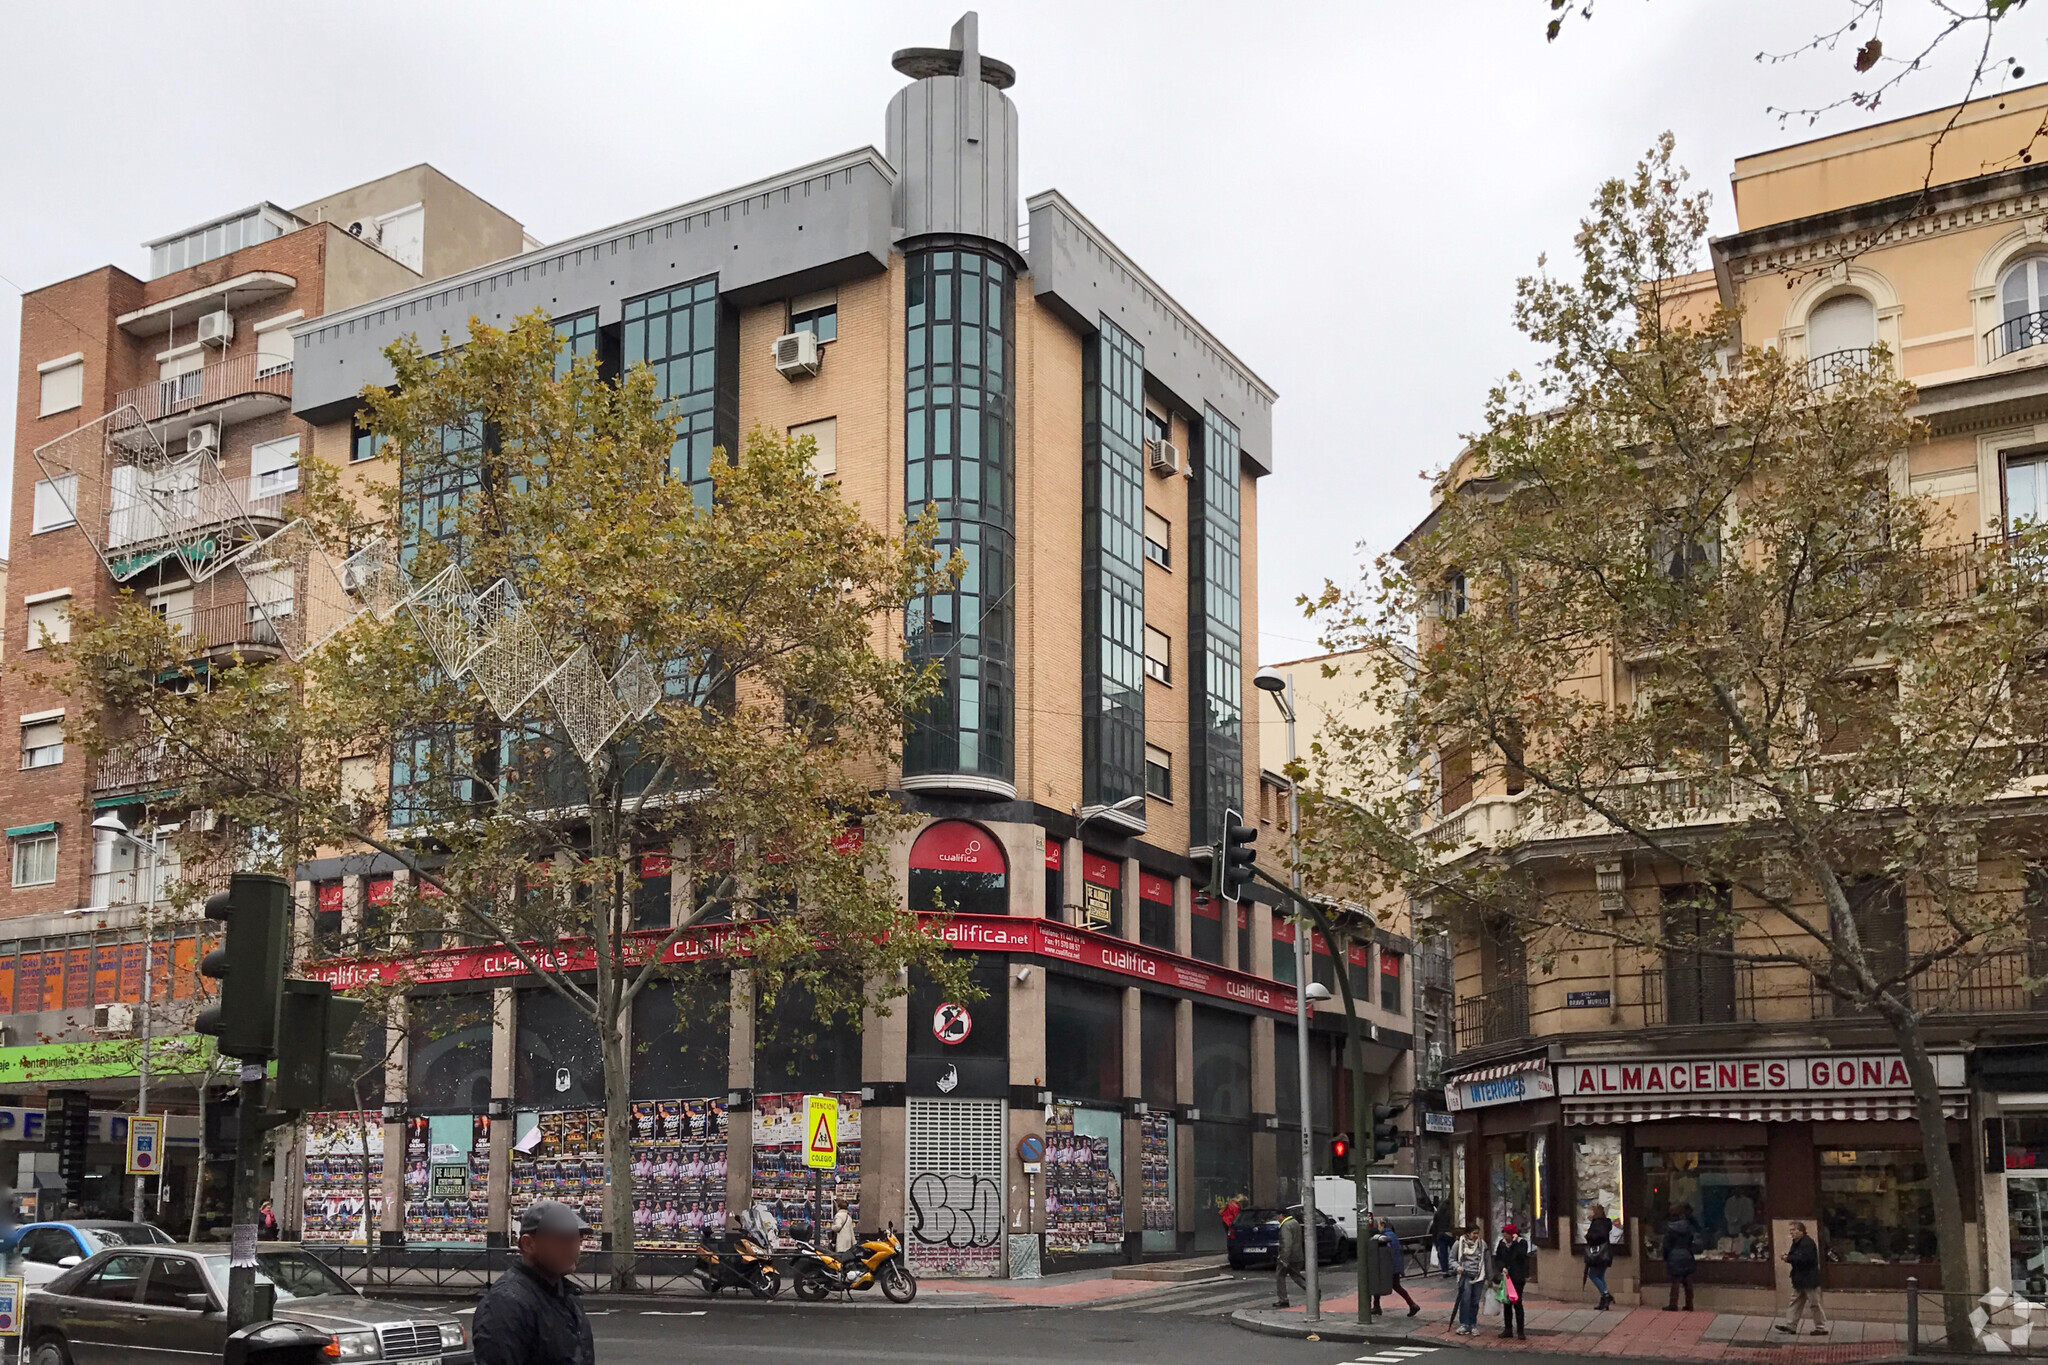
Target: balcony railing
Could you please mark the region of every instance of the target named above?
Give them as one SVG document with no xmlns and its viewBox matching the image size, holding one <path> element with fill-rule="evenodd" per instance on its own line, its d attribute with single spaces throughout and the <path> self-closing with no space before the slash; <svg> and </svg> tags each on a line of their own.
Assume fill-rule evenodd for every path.
<svg viewBox="0 0 2048 1365">
<path fill-rule="evenodd" d="M 1987 359 L 1992 360 L 2048 341 L 2048 311 L 2028 313 L 2007 319 L 1985 333 Z"/>
<path fill-rule="evenodd" d="M 292 361 L 256 353 L 229 359 L 126 390 L 119 395 L 115 408 L 133 406 L 143 422 L 153 422 L 245 397 L 269 396 L 289 401 L 292 391 Z"/>
<path fill-rule="evenodd" d="M 1874 367 L 1876 348 L 1867 346 L 1839 349 L 1810 358 L 1806 364 L 1807 385 L 1814 390 L 1824 390 L 1856 374 L 1862 373 Z"/>
<path fill-rule="evenodd" d="M 275 487 L 274 476 L 234 479 L 216 477 L 212 464 L 196 457 L 155 471 L 132 465 L 117 467 L 110 497 L 108 549 L 124 549 L 185 540 L 246 516 L 259 521 L 282 521 L 284 498 L 297 489 Z"/>
<path fill-rule="evenodd" d="M 281 649 L 281 641 L 270 617 L 253 605 L 238 601 L 200 607 L 172 619 L 195 653 L 236 649 L 274 653 Z"/>
<path fill-rule="evenodd" d="M 1457 1000 L 1454 1027 L 1454 1050 L 1461 1051 L 1524 1038 L 1529 1035 L 1529 1011 L 1527 982 L 1514 982 L 1478 995 Z"/>
</svg>

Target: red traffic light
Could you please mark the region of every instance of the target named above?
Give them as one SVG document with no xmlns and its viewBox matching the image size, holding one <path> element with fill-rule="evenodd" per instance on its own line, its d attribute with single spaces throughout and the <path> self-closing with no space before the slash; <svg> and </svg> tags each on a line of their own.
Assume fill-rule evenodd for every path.
<svg viewBox="0 0 2048 1365">
<path fill-rule="evenodd" d="M 1334 1158 L 1342 1161 L 1348 1154 L 1350 1144 L 1347 1136 L 1339 1136 L 1331 1140 L 1331 1153 Z"/>
</svg>

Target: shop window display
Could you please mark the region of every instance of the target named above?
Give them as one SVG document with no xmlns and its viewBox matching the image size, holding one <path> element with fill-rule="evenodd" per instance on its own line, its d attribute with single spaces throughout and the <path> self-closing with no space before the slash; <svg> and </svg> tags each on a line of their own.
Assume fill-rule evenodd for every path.
<svg viewBox="0 0 2048 1365">
<path fill-rule="evenodd" d="M 1489 1227 L 1495 1231 L 1512 1220 L 1525 1228 L 1537 1227 L 1542 1211 L 1538 1206 L 1537 1155 L 1531 1149 L 1531 1136 L 1519 1134 L 1489 1139 L 1487 1145 L 1488 1211 Z"/>
<path fill-rule="evenodd" d="M 2027 1113 L 2005 1115 L 2005 1176 L 2011 1284 L 2013 1291 L 2036 1303 L 2048 1298 L 2048 1114 Z"/>
<path fill-rule="evenodd" d="M 1740 1148 L 1723 1151 L 1643 1151 L 1644 1182 L 1642 1213 L 1645 1228 L 1662 1231 L 1677 1206 L 1686 1205 L 1697 1232 L 1699 1262 L 1770 1261 L 1771 1245 L 1768 1225 L 1764 1220 L 1767 1153 L 1761 1148 Z"/>
<path fill-rule="evenodd" d="M 833 1092 L 839 1103 L 837 1168 L 823 1174 L 815 1185 L 805 1154 L 806 1095 L 802 1093 L 755 1095 L 751 1201 L 766 1205 L 776 1218 L 782 1233 L 780 1245 L 786 1249 L 793 1244 L 789 1236 L 789 1224 L 812 1222 L 814 1204 L 828 1223 L 835 1200 L 845 1200 L 857 1227 L 860 1223 L 861 1101 L 859 1091 Z"/>
<path fill-rule="evenodd" d="M 1622 1196 L 1623 1157 L 1620 1133 L 1587 1132 L 1576 1136 L 1573 1145 L 1576 1197 L 1574 1216 L 1574 1241 L 1582 1245 L 1592 1205 L 1599 1204 L 1618 1225 L 1626 1226 Z"/>
<path fill-rule="evenodd" d="M 368 1226 L 375 1226 L 381 1216 L 384 1127 L 380 1111 L 313 1113 L 305 1118 L 303 1144 L 301 1239 L 308 1243 L 364 1242 L 367 1189 Z"/>
<path fill-rule="evenodd" d="M 1831 1261 L 1846 1263 L 1904 1264 L 1933 1261 L 1937 1253 L 1930 1177 L 1925 1157 L 1916 1150 L 1849 1149 L 1825 1148 L 1821 1149 L 1818 1187 L 1823 1254 Z"/>
<path fill-rule="evenodd" d="M 1118 1173 L 1122 1170 L 1122 1119 L 1120 1111 L 1088 1108 L 1065 1102 L 1052 1105 L 1046 1127 L 1046 1247 L 1052 1253 L 1120 1250 L 1124 1236 L 1123 1194 Z"/>
</svg>

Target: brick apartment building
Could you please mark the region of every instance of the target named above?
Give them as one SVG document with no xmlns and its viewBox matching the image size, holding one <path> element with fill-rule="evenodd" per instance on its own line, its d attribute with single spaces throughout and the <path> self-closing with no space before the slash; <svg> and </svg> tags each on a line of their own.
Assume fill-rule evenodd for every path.
<svg viewBox="0 0 2048 1365">
<path fill-rule="evenodd" d="M 530 244 L 519 223 L 424 164 L 288 211 L 266 201 L 147 244 L 146 278 L 111 264 L 23 296 L 13 493 L 13 542 L 1 652 L 11 665 L 0 682 L 0 706 L 18 743 L 18 764 L 0 767 L 0 796 L 12 870 L 0 917 L 0 1013 L 8 1044 L 58 1047 L 131 1032 L 150 957 L 158 1034 L 187 1032 L 198 957 L 195 927 L 165 925 L 156 899 L 177 874 L 172 850 L 158 858 L 127 832 L 170 817 L 148 805 L 157 788 L 149 771 L 97 767 L 64 741 L 64 700 L 32 676 L 47 639 L 69 639 L 70 621 L 106 613 L 124 590 L 141 594 L 190 632 L 200 653 L 260 658 L 270 651 L 261 617 L 222 579 L 195 585 L 192 566 L 282 522 L 297 484 L 297 463 L 311 430 L 292 413 L 293 324 L 517 251 Z M 182 514 L 155 516 L 134 496 L 138 480 L 188 479 Z M 0 1071 L 9 1082 L 70 1080 L 61 1055 Z M 187 450 L 216 459 L 233 496 L 221 497 L 181 459 Z M 81 471 L 46 479 L 38 448 L 79 459 Z M 109 1107 L 134 1083 L 101 1082 Z M 144 954 L 146 918 L 158 943 Z"/>
</svg>

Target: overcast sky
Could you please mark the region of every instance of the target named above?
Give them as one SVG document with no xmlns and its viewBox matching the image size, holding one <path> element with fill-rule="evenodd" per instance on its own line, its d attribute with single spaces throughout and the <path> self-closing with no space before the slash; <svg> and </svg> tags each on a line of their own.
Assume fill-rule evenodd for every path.
<svg viewBox="0 0 2048 1365">
<path fill-rule="evenodd" d="M 1560 258 L 1599 179 L 1626 169 L 1662 129 L 1676 132 L 1681 157 L 1716 195 L 1715 232 L 1732 231 L 1726 176 L 1734 156 L 1870 120 L 1853 109 L 1785 131 L 1768 107 L 1812 105 L 1849 89 L 1846 53 L 1760 67 L 1758 50 L 1791 48 L 1840 20 L 1848 0 L 1601 0 L 1593 19 L 1546 45 L 1543 0 L 1225 4 L 1202 0 L 982 0 L 982 48 L 1018 69 L 1023 194 L 1056 186 L 1281 394 L 1259 512 L 1261 648 L 1268 661 L 1314 652 L 1294 599 L 1393 543 L 1427 508 L 1426 482 L 1474 425 L 1488 384 L 1525 356 L 1510 323 L 1514 281 L 1545 251 Z M 194 8 L 112 4 L 7 6 L 0 71 L 0 322 L 0 387 L 18 375 L 19 291 L 110 263 L 143 275 L 141 242 L 263 198 L 290 205 L 426 160 L 554 241 L 882 139 L 895 48 L 944 44 L 961 2 L 688 4 L 216 3 Z M 1884 117 L 1928 107 L 1960 91 L 1959 51 L 1900 95 Z M 2048 11 L 2014 25 L 2008 46 L 2032 60 L 2048 26 Z M 13 452 L 11 393 L 0 402 L 0 460 Z"/>
</svg>

